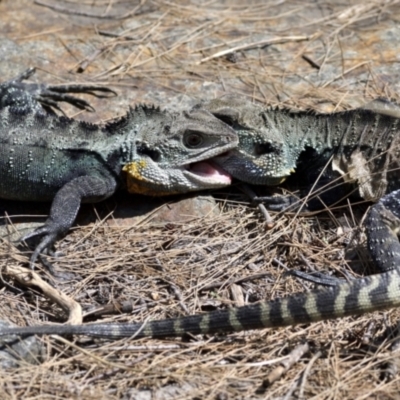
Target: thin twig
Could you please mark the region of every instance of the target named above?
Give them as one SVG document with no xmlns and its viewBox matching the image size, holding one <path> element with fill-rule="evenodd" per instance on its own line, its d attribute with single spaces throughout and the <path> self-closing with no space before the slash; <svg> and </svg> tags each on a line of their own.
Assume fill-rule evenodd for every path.
<svg viewBox="0 0 400 400">
<path fill-rule="evenodd" d="M 298 397 L 300 399 L 304 399 L 304 390 L 305 384 L 306 382 L 312 366 L 319 357 L 321 357 L 322 353 L 321 351 L 318 351 L 311 359 L 308 364 L 304 371 L 301 378 L 301 382 L 299 390 Z"/>
<path fill-rule="evenodd" d="M 135 15 L 138 10 L 144 5 L 147 0 L 143 0 L 131 11 L 123 15 L 101 15 L 88 13 L 70 9 L 56 5 L 50 4 L 45 3 L 40 0 L 34 0 L 34 4 L 45 7 L 64 14 L 81 16 L 90 18 L 105 19 L 112 19 L 116 20 L 125 19 Z"/>
<path fill-rule="evenodd" d="M 268 277 L 272 274 L 266 273 L 258 273 L 260 274 L 256 274 L 249 276 L 222 282 L 214 282 L 201 288 L 201 290 L 208 290 L 218 288 L 222 286 L 229 286 L 233 284 L 236 284 L 245 282 L 266 277 Z"/>
<path fill-rule="evenodd" d="M 282 377 L 282 375 L 286 373 L 295 363 L 297 363 L 304 354 L 309 351 L 309 343 L 305 343 L 298 346 L 293 350 L 291 352 L 287 358 L 280 363 L 281 365 L 274 369 L 268 376 L 264 383 L 264 386 L 270 386 L 274 382 Z"/>
<path fill-rule="evenodd" d="M 287 37 L 280 37 L 272 38 L 252 43 L 242 45 L 238 46 L 218 52 L 210 56 L 206 57 L 202 59 L 196 63 L 198 65 L 213 59 L 228 55 L 237 51 L 241 51 L 274 44 L 279 44 L 289 42 L 293 42 L 310 40 L 314 38 L 314 36 L 289 36 Z"/>
</svg>

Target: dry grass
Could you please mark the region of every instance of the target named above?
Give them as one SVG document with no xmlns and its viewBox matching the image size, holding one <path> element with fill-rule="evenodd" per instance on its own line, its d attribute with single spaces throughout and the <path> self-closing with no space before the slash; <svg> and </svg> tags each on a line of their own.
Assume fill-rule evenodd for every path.
<svg viewBox="0 0 400 400">
<path fill-rule="evenodd" d="M 105 106 L 101 119 L 111 118 L 132 99 L 181 106 L 197 100 L 211 98 L 228 91 L 274 105 L 331 110 L 351 107 L 378 96 L 396 98 L 399 48 L 384 35 L 395 26 L 400 15 L 398 1 L 308 2 L 286 1 L 253 2 L 225 1 L 197 2 L 159 0 L 134 2 L 108 1 L 48 2 L 55 10 L 22 1 L 0 3 L 0 12 L 8 19 L 28 21 L 17 33 L 6 30 L 5 34 L 27 48 L 52 32 L 62 45 L 57 66 L 65 71 L 82 71 L 85 79 L 114 85 L 123 93 L 116 107 Z M 345 208 L 315 216 L 278 215 L 273 230 L 266 231 L 258 213 L 233 188 L 231 192 L 217 194 L 221 214 L 197 219 L 185 224 L 155 225 L 150 221 L 128 228 L 110 226 L 102 221 L 76 228 L 57 246 L 66 255 L 54 261 L 57 268 L 78 274 L 82 278 L 57 287 L 81 304 L 86 314 L 86 321 L 140 321 L 200 312 L 308 290 L 309 285 L 284 275 L 286 271 L 275 259 L 288 268 L 363 274 L 371 272 L 363 233 L 359 226 L 366 208 Z M 0 385 L 3 389 L 3 398 L 164 399 L 252 399 L 301 398 L 334 399 L 395 398 L 400 388 L 398 375 L 390 383 L 380 380 L 381 364 L 396 357 L 388 349 L 387 333 L 398 322 L 398 310 L 283 329 L 256 331 L 187 340 L 125 340 L 112 343 L 84 338 L 64 339 L 54 337 L 42 339 L 48 348 L 45 361 L 38 366 L 25 365 L 15 370 L 0 370 Z M 20 325 L 65 320 L 64 312 L 38 292 L 14 291 L 4 285 L 1 289 L 2 317 Z M 277 381 L 267 387 L 266 380 L 287 354 L 306 341 L 311 349 Z M 21 254 L 6 243 L 0 243 L 0 266 L 21 264 Z M 34 21 L 32 16 L 39 12 L 46 16 Z M 57 16 L 56 26 L 44 24 Z M 124 304 L 130 312 L 118 312 Z"/>
<path fill-rule="evenodd" d="M 42 398 L 94 397 L 111 398 L 136 398 L 135 389 L 149 390 L 163 398 L 175 393 L 171 398 L 277 398 L 293 390 L 296 394 L 301 389 L 307 398 L 361 398 L 375 394 L 379 396 L 399 389 L 397 379 L 387 384 L 380 382 L 381 364 L 395 356 L 387 351 L 384 331 L 395 323 L 399 312 L 395 311 L 283 329 L 256 331 L 212 337 L 196 337 L 189 341 L 173 340 L 123 340 L 115 342 L 77 338 L 71 341 L 54 337 L 42 339 L 49 348 L 45 361 L 39 366 L 25 366 L 13 371 L 0 371 L 0 381 L 11 397 L 28 398 L 40 394 Z M 83 279 L 58 286 L 62 291 L 80 302 L 88 316 L 86 321 L 140 321 L 205 311 L 237 304 L 232 299 L 232 286 L 239 288 L 240 297 L 247 302 L 283 296 L 293 292 L 307 290 L 308 285 L 285 276 L 285 271 L 272 261 L 278 259 L 289 268 L 310 270 L 304 264 L 303 258 L 320 270 L 349 269 L 346 260 L 354 249 L 365 252 L 363 237 L 346 245 L 350 232 L 343 234 L 336 228 L 338 221 L 324 213 L 317 219 L 309 217 L 279 217 L 274 228 L 266 233 L 257 214 L 245 204 L 225 203 L 219 217 L 206 217 L 187 225 L 158 228 L 147 224 L 130 229 L 114 228 L 102 225 L 94 229 L 90 226 L 78 228 L 61 242 L 59 247 L 66 255 L 54 263 L 59 269 L 77 272 Z M 37 324 L 41 320 L 62 320 L 62 312 L 39 293 L 14 295 L 4 288 L 4 317 L 19 325 Z M 304 341 L 310 344 L 310 351 L 280 379 L 267 388 L 263 386 L 270 373 L 278 366 L 283 357 Z M 1 246 L 2 265 L 10 265 L 18 253 L 11 252 L 6 243 Z M 106 305 L 117 306 L 125 302 L 132 306 L 130 314 L 104 311 Z M 312 365 L 310 373 L 303 379 L 303 375 L 311 359 L 318 352 L 322 352 Z M 365 345 L 367 333 L 371 328 L 373 338 Z"/>
</svg>

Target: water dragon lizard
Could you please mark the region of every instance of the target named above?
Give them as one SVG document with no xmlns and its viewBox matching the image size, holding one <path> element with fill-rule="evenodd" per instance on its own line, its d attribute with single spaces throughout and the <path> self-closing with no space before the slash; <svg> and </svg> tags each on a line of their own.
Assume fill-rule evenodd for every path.
<svg viewBox="0 0 400 400">
<path fill-rule="evenodd" d="M 359 196 L 369 200 L 378 201 L 371 209 L 366 222 L 369 250 L 381 273 L 344 282 L 330 287 L 318 288 L 306 293 L 299 293 L 282 298 L 200 314 L 142 323 L 100 323 L 77 325 L 50 325 L 13 328 L 0 331 L 0 335 L 16 334 L 23 336 L 35 334 L 84 335 L 114 339 L 125 337 L 166 337 L 235 331 L 292 325 L 353 315 L 400 306 L 400 271 L 398 267 L 400 256 L 400 247 L 397 235 L 400 225 L 400 190 L 398 164 L 400 148 L 399 119 L 387 112 L 359 109 L 346 112 L 319 115 L 308 112 L 293 112 L 285 110 L 268 110 L 240 99 L 226 98 L 212 101 L 201 106 L 232 127 L 239 134 L 239 146 L 214 159 L 231 174 L 244 181 L 269 185 L 279 184 L 297 168 L 307 170 L 307 160 L 312 161 L 314 166 L 310 172 L 311 182 L 314 173 L 326 180 L 338 175 L 344 179 L 352 189 L 357 188 Z"/>
<path fill-rule="evenodd" d="M 54 110 L 62 100 L 80 108 L 89 108 L 88 103 L 74 97 L 70 93 L 104 94 L 108 90 L 88 85 L 71 85 L 63 86 L 23 83 L 34 71 L 29 70 L 18 77 L 0 85 L 0 198 L 25 201 L 52 201 L 50 214 L 44 225 L 26 235 L 21 239 L 41 238 L 30 260 L 31 268 L 40 254 L 51 248 L 55 241 L 69 230 L 75 219 L 81 203 L 102 201 L 110 196 L 120 187 L 125 188 L 130 192 L 156 196 L 188 192 L 225 186 L 230 183 L 230 176 L 206 161 L 236 146 L 237 137 L 233 130 L 206 111 L 198 110 L 175 112 L 163 111 L 157 107 L 140 105 L 129 109 L 126 115 L 103 125 L 97 125 L 57 115 Z"/>
</svg>

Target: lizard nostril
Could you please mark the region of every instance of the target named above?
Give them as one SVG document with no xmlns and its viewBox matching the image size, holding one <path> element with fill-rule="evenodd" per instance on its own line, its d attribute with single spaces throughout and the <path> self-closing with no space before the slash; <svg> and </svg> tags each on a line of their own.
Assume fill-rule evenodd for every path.
<svg viewBox="0 0 400 400">
<path fill-rule="evenodd" d="M 270 143 L 263 143 L 261 144 L 256 144 L 255 147 L 255 154 L 258 156 L 266 154 L 275 153 L 279 154 L 280 153 L 280 149 L 277 148 L 274 144 Z"/>
<path fill-rule="evenodd" d="M 226 152 L 220 154 L 216 157 L 218 158 L 222 157 L 226 157 L 230 155 L 231 153 L 230 151 L 226 151 Z"/>
<path fill-rule="evenodd" d="M 144 147 L 138 147 L 137 150 L 138 155 L 147 156 L 153 160 L 155 162 L 159 161 L 161 157 L 160 153 L 156 150 L 149 149 Z"/>
</svg>

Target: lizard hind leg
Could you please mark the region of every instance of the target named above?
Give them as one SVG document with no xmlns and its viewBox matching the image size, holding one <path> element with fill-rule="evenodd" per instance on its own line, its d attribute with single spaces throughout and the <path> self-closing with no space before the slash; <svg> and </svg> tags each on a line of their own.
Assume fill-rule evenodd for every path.
<svg viewBox="0 0 400 400">
<path fill-rule="evenodd" d="M 380 199 L 376 204 L 372 206 L 365 223 L 368 240 L 368 249 L 376 267 L 381 272 L 385 272 L 391 270 L 400 268 L 400 244 L 399 240 L 400 232 L 400 190 L 396 190 Z M 328 286 L 335 286 L 343 282 L 343 279 L 329 277 L 322 274 L 315 275 L 304 273 L 300 271 L 291 271 L 290 274 L 302 279 L 318 284 Z"/>
<path fill-rule="evenodd" d="M 399 240 L 400 232 L 400 190 L 396 190 L 385 196 L 372 206 L 365 222 L 366 231 L 368 240 L 367 245 L 372 259 L 379 272 L 384 272 L 400 268 L 400 244 Z M 329 277 L 321 275 L 315 276 L 297 271 L 291 273 L 301 279 L 328 286 L 335 286 L 343 281 L 342 279 Z"/>
<path fill-rule="evenodd" d="M 368 248 L 372 258 L 377 268 L 381 271 L 387 271 L 400 268 L 400 244 L 399 240 L 400 226 L 400 190 L 396 190 L 380 199 L 376 204 L 372 206 L 365 223 L 368 240 Z"/>
</svg>

